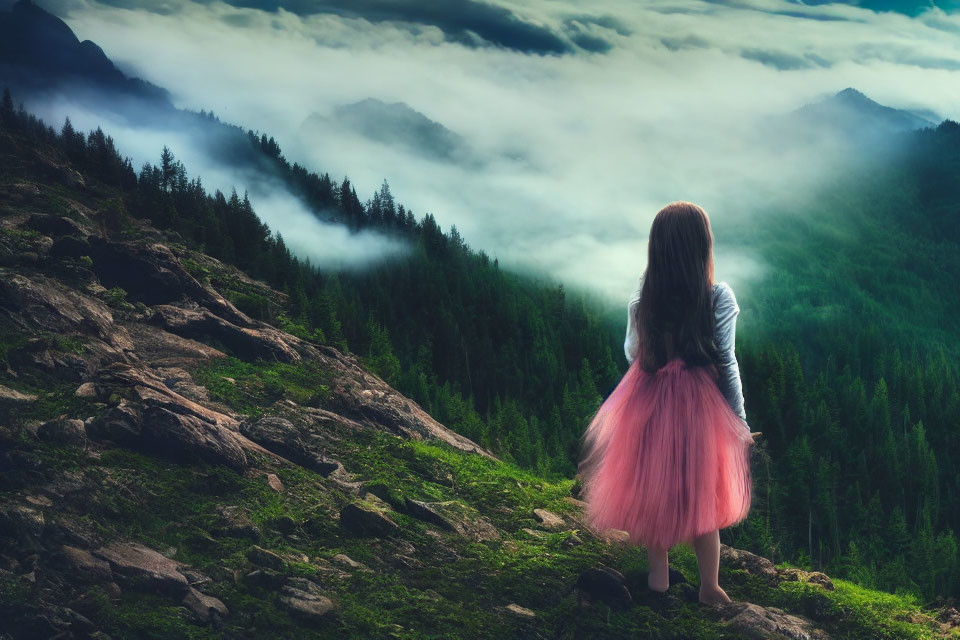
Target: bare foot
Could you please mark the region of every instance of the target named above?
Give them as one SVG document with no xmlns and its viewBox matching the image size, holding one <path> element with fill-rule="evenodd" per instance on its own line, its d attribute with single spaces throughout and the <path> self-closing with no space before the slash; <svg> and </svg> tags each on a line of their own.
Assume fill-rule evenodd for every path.
<svg viewBox="0 0 960 640">
<path fill-rule="evenodd" d="M 702 586 L 699 593 L 699 601 L 704 604 L 719 604 L 732 602 L 730 598 L 721 587 L 717 586 L 718 587 L 705 589 Z"/>
<path fill-rule="evenodd" d="M 664 571 L 661 575 L 659 572 L 650 571 L 648 575 L 648 587 L 652 590 L 661 593 L 663 593 L 667 591 L 669 587 L 669 573 Z"/>
</svg>

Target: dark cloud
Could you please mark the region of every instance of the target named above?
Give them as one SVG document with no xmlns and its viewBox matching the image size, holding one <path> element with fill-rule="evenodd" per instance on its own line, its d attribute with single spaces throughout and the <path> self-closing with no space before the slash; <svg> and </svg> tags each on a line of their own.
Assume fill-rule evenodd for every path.
<svg viewBox="0 0 960 640">
<path fill-rule="evenodd" d="M 854 20 L 847 17 L 803 11 L 798 10 L 794 11 L 789 10 L 787 11 L 774 11 L 768 12 L 776 15 L 826 22 L 862 22 L 862 20 Z"/>
<path fill-rule="evenodd" d="M 565 54 L 575 51 L 570 42 L 547 27 L 528 22 L 506 8 L 475 0 L 445 0 L 441 2 L 425 2 L 414 0 L 226 0 L 228 4 L 239 7 L 275 11 L 280 8 L 302 16 L 329 13 L 350 17 L 360 17 L 373 22 L 412 22 L 436 27 L 442 30 L 447 39 L 470 46 L 494 45 L 526 53 L 541 54 Z"/>
<path fill-rule="evenodd" d="M 577 23 L 584 25 L 595 25 L 613 31 L 622 36 L 630 36 L 633 32 L 624 23 L 614 16 L 606 15 L 599 16 L 585 15 L 582 14 L 570 16 L 564 21 L 565 27 Z"/>
<path fill-rule="evenodd" d="M 302 16 L 328 14 L 365 19 L 371 22 L 393 22 L 436 27 L 442 31 L 446 39 L 472 47 L 497 46 L 521 52 L 544 55 L 573 53 L 576 49 L 571 42 L 549 28 L 525 20 L 506 8 L 477 0 L 444 0 L 440 3 L 417 0 L 222 0 L 234 7 L 274 12 L 280 9 Z M 176 12 L 169 4 L 147 0 L 96 0 L 102 4 L 127 9 L 134 8 L 164 15 Z M 68 8 L 75 0 L 40 0 L 59 14 L 58 9 Z M 230 24 L 243 27 L 244 19 L 238 15 L 225 19 Z M 209 4 L 214 0 L 192 0 L 200 4 Z M 1 5 L 11 0 L 0 0 Z"/>
<path fill-rule="evenodd" d="M 789 0 L 794 4 L 805 6 L 815 6 L 835 4 L 855 6 L 878 12 L 893 12 L 900 13 L 910 16 L 915 16 L 936 7 L 946 12 L 951 12 L 960 9 L 960 0 Z M 834 16 L 826 16 L 801 10 L 795 11 L 787 11 L 769 10 L 755 6 L 741 0 L 707 0 L 707 2 L 737 8 L 753 10 L 772 14 L 818 20 L 846 20 L 846 18 Z"/>
<path fill-rule="evenodd" d="M 582 49 L 594 53 L 606 53 L 614 46 L 607 38 L 614 34 L 625 37 L 631 35 L 632 31 L 617 18 L 607 15 L 596 16 L 586 15 L 573 15 L 563 20 L 563 31 L 572 42 Z"/>
<path fill-rule="evenodd" d="M 615 16 L 578 14 L 567 16 L 560 31 L 526 20 L 507 8 L 479 0 L 445 0 L 441 3 L 418 0 L 222 0 L 233 7 L 274 12 L 281 9 L 303 16 L 330 14 L 367 20 L 373 22 L 392 22 L 409 27 L 412 33 L 425 26 L 440 28 L 447 40 L 473 47 L 498 46 L 525 53 L 558 55 L 573 53 L 577 48 L 596 53 L 605 53 L 614 46 L 601 32 L 607 30 L 621 36 L 629 36 L 633 32 Z M 96 0 L 109 6 L 138 9 L 166 15 L 174 11 L 167 3 L 146 0 Z M 240 15 L 231 15 L 222 19 L 233 26 L 244 27 L 250 20 Z M 66 9 L 74 0 L 40 0 Z M 192 0 L 200 4 L 208 4 L 214 0 Z M 0 0 L 1 5 L 12 0 Z"/>
<path fill-rule="evenodd" d="M 667 37 L 661 38 L 660 42 L 668 49 L 672 51 L 678 51 L 688 49 L 702 49 L 710 46 L 706 40 L 698 36 L 692 35 L 688 35 L 683 37 Z"/>
<path fill-rule="evenodd" d="M 758 49 L 746 49 L 741 52 L 741 57 L 784 71 L 799 70 L 820 67 L 829 67 L 832 63 L 815 54 L 807 54 L 800 56 L 789 54 L 783 52 Z"/>
<path fill-rule="evenodd" d="M 793 0 L 798 4 L 808 5 L 843 4 L 857 6 L 879 12 L 896 12 L 911 16 L 915 16 L 935 7 L 947 12 L 955 11 L 960 8 L 960 1 L 956 0 L 841 0 L 837 1 L 831 0 Z"/>
<path fill-rule="evenodd" d="M 610 42 L 602 38 L 584 33 L 570 34 L 571 40 L 579 47 L 587 51 L 594 53 L 607 53 L 613 46 Z"/>
</svg>

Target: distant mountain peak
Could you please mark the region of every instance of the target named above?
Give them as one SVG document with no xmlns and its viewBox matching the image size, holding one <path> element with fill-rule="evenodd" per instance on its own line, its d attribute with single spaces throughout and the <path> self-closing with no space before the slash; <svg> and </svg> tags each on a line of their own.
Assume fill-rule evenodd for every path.
<svg viewBox="0 0 960 640">
<path fill-rule="evenodd" d="M 387 102 L 369 97 L 357 102 L 337 106 L 333 111 L 332 120 L 315 115 L 308 119 L 307 124 L 322 127 L 324 122 L 331 121 L 337 126 L 349 129 L 373 141 L 390 146 L 400 147 L 434 160 L 460 162 L 471 162 L 472 155 L 468 144 L 460 135 L 428 117 L 404 102 Z"/>
<path fill-rule="evenodd" d="M 851 97 L 861 99 L 869 100 L 872 102 L 867 96 L 858 90 L 852 87 L 848 87 L 836 93 L 836 97 L 840 98 L 841 97 L 846 98 Z"/>
<path fill-rule="evenodd" d="M 795 112 L 802 118 L 806 120 L 808 125 L 821 126 L 838 126 L 850 131 L 855 131 L 875 133 L 902 131 L 924 128 L 936 124 L 927 118 L 910 111 L 898 109 L 880 104 L 853 87 L 848 87 L 819 101 L 805 105 Z"/>
</svg>

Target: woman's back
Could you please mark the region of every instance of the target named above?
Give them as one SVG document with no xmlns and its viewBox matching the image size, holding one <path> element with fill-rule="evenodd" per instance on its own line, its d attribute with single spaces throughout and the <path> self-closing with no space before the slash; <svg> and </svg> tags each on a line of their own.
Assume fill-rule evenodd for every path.
<svg viewBox="0 0 960 640">
<path fill-rule="evenodd" d="M 735 355 L 735 332 L 736 320 L 740 312 L 733 290 L 726 282 L 715 282 L 712 287 L 712 304 L 714 319 L 714 339 L 719 357 L 717 364 L 718 379 L 717 384 L 731 408 L 745 423 L 746 419 L 739 368 Z M 636 320 L 636 311 L 640 302 L 644 276 L 640 276 L 638 287 L 631 296 L 628 306 L 628 323 L 624 347 L 625 355 L 628 363 L 632 364 L 636 358 L 639 346 L 639 332 Z"/>
</svg>

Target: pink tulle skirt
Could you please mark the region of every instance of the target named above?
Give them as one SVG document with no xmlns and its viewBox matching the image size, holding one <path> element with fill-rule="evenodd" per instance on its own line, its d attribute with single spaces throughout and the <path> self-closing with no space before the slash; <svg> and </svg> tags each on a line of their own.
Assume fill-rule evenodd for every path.
<svg viewBox="0 0 960 640">
<path fill-rule="evenodd" d="M 600 535 L 609 528 L 627 531 L 631 543 L 664 548 L 743 521 L 749 510 L 751 498 L 750 447 L 753 442 L 748 428 L 728 405 L 713 377 L 713 367 L 689 366 L 680 358 L 673 359 L 653 375 L 643 370 L 637 359 L 596 413 L 583 436 L 579 471 L 583 485 L 581 494 L 586 503 L 586 525 Z"/>
</svg>

